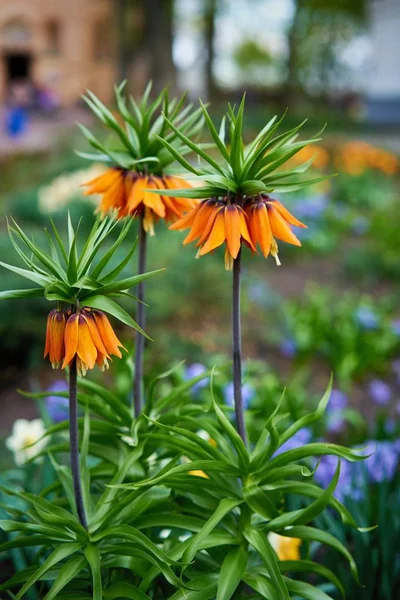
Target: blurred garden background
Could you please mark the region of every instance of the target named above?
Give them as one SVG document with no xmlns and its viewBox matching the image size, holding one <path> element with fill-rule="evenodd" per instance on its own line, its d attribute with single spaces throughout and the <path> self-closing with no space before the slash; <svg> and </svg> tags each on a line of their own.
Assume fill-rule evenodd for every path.
<svg viewBox="0 0 400 600">
<path fill-rule="evenodd" d="M 400 88 L 399 53 L 400 3 L 396 0 L 113 0 L 69 1 L 66 5 L 50 0 L 0 1 L 0 93 L 2 102 L 0 144 L 0 256 L 7 263 L 12 250 L 8 236 L 6 217 L 11 216 L 38 241 L 51 216 L 62 228 L 68 209 L 84 231 L 91 229 L 97 200 L 84 197 L 80 185 L 101 171 L 102 164 L 90 164 L 73 152 L 88 150 L 75 122 L 95 125 L 80 96 L 88 87 L 105 102 L 112 103 L 113 84 L 127 78 L 130 92 L 140 94 L 150 78 L 157 90 L 168 84 L 172 94 L 187 89 L 192 102 L 200 97 L 212 103 L 210 111 L 218 117 L 229 99 L 235 101 L 247 90 L 247 129 L 249 138 L 273 116 L 287 110 L 286 127 L 308 117 L 305 134 L 315 134 L 326 125 L 320 142 L 292 158 L 294 165 L 314 156 L 313 175 L 335 175 L 301 193 L 284 194 L 289 210 L 309 226 L 300 231 L 302 250 L 280 244 L 282 267 L 277 267 L 272 259 L 252 261 L 245 255 L 243 306 L 245 373 L 245 397 L 255 416 L 266 413 L 286 387 L 289 404 L 295 413 L 314 406 L 333 371 L 334 389 L 326 421 L 325 439 L 344 440 L 351 445 L 372 443 L 377 450 L 371 483 L 386 481 L 389 491 L 398 479 L 400 398 L 400 201 Z M 147 284 L 148 332 L 154 340 L 146 345 L 146 377 L 185 359 L 180 375 L 187 378 L 228 360 L 230 311 L 230 273 L 222 274 L 220 253 L 194 261 L 194 249 L 182 246 L 183 234 L 168 231 L 162 223 L 150 245 L 149 269 L 167 268 L 167 272 Z M 36 300 L 2 301 L 0 315 L 1 392 L 0 434 L 6 438 L 15 419 L 38 416 L 37 403 L 18 394 L 17 387 L 30 392 L 63 385 L 63 377 L 42 360 L 47 304 Z M 227 369 L 219 378 L 221 400 L 232 403 L 232 388 Z M 18 278 L 5 270 L 1 271 L 0 290 L 20 288 Z M 343 471 L 342 494 L 357 499 Z M 304 431 L 305 440 L 323 435 L 321 431 Z M 120 331 L 121 338 L 132 348 L 129 332 Z M 379 596 L 372 593 L 364 598 L 395 598 L 390 594 Z M 379 586 L 391 591 L 393 581 L 387 580 Z M 392 515 L 400 532 L 398 511 Z M 3 452 L 6 463 L 11 462 L 11 454 Z"/>
</svg>

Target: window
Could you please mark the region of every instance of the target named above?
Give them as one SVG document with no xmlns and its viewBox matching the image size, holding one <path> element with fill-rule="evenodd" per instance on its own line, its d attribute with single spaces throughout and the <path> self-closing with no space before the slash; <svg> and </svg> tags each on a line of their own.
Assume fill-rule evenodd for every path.
<svg viewBox="0 0 400 600">
<path fill-rule="evenodd" d="M 60 48 L 61 30 L 60 23 L 56 20 L 50 20 L 45 24 L 46 32 L 46 49 L 48 53 L 55 54 L 60 54 Z"/>
<path fill-rule="evenodd" d="M 2 43 L 10 46 L 18 44 L 25 44 L 30 42 L 32 38 L 32 33 L 28 26 L 23 22 L 19 20 L 12 20 L 6 24 L 3 28 L 1 32 Z"/>
</svg>

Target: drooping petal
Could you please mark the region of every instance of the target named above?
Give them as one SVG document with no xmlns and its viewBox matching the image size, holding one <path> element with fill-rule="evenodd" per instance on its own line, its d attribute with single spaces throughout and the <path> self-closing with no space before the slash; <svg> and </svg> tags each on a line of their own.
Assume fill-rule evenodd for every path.
<svg viewBox="0 0 400 600">
<path fill-rule="evenodd" d="M 243 209 L 239 207 L 240 223 L 240 230 L 241 236 L 254 253 L 255 251 L 256 253 L 256 248 L 251 238 L 248 225 L 248 219 L 247 215 L 243 210 Z"/>
<path fill-rule="evenodd" d="M 240 249 L 241 233 L 241 223 L 239 211 L 238 211 L 236 206 L 231 205 L 224 208 L 225 230 L 225 234 L 227 245 L 228 250 L 231 256 L 236 259 Z"/>
<path fill-rule="evenodd" d="M 192 185 L 186 180 L 182 178 L 168 175 L 164 177 L 164 182 L 165 182 L 168 189 L 179 189 L 192 188 Z"/>
<path fill-rule="evenodd" d="M 138 207 L 143 201 L 144 194 L 143 190 L 147 185 L 148 178 L 145 176 L 139 176 L 133 184 L 128 198 L 127 197 L 127 202 L 126 209 L 128 213 L 132 214 Z"/>
<path fill-rule="evenodd" d="M 53 310 L 49 312 L 47 319 L 46 330 L 45 347 L 44 352 L 44 359 L 49 354 L 50 350 L 50 333 L 51 329 L 52 317 L 55 311 L 55 309 L 53 309 Z"/>
<path fill-rule="evenodd" d="M 63 370 L 71 361 L 75 357 L 78 345 L 78 326 L 79 314 L 73 314 L 68 318 L 65 329 L 64 335 L 65 353 L 64 360 L 62 366 Z"/>
<path fill-rule="evenodd" d="M 102 340 L 99 333 L 94 319 L 93 314 L 89 313 L 90 314 L 84 315 L 84 317 L 88 325 L 91 337 L 95 346 L 100 354 L 105 355 L 108 359 L 109 356 Z"/>
<path fill-rule="evenodd" d="M 99 176 L 87 182 L 82 184 L 83 187 L 88 186 L 90 187 L 83 193 L 86 195 L 96 194 L 94 193 L 100 194 L 104 193 L 113 184 L 120 178 L 122 174 L 122 170 L 119 168 L 110 168 Z"/>
<path fill-rule="evenodd" d="M 210 233 L 207 240 L 200 250 L 199 255 L 201 256 L 211 251 L 220 246 L 224 243 L 225 239 L 225 220 L 223 208 L 220 208 L 217 214 Z"/>
<path fill-rule="evenodd" d="M 164 218 L 165 214 L 165 207 L 162 201 L 160 194 L 152 193 L 145 190 L 143 192 L 143 204 L 148 207 L 152 209 L 160 218 Z M 154 190 L 158 189 L 157 183 L 154 178 L 149 177 L 147 183 L 147 189 Z"/>
<path fill-rule="evenodd" d="M 214 223 L 219 210 L 224 206 L 214 200 L 210 200 L 211 206 L 212 204 L 213 209 L 210 213 L 207 221 L 204 227 L 200 237 L 197 243 L 196 242 L 196 247 L 201 246 L 205 243 L 208 238 Z"/>
<path fill-rule="evenodd" d="M 259 245 L 265 258 L 267 258 L 270 252 L 272 238 L 272 234 L 267 210 L 264 204 L 260 202 L 255 204 L 250 208 L 249 215 L 249 225 L 250 235 L 253 242 L 254 246 Z"/>
<path fill-rule="evenodd" d="M 272 232 L 273 236 L 281 240 L 286 242 L 297 246 L 301 246 L 301 243 L 291 230 L 285 221 L 276 209 L 272 206 L 268 206 L 268 214 Z"/>
<path fill-rule="evenodd" d="M 125 207 L 125 189 L 124 180 L 122 176 L 121 176 L 106 190 L 102 197 L 100 205 L 99 210 L 104 213 L 114 209 L 124 211 Z"/>
<path fill-rule="evenodd" d="M 192 226 L 197 213 L 206 201 L 202 201 L 202 202 L 194 207 L 188 214 L 184 215 L 181 219 L 177 221 L 168 228 L 171 230 L 183 230 L 188 228 Z"/>
<path fill-rule="evenodd" d="M 65 318 L 65 314 L 61 311 L 55 311 L 53 315 L 52 320 L 50 334 L 50 351 L 49 355 L 50 361 L 54 367 L 59 367 L 64 357 L 64 336 L 66 324 Z"/>
<path fill-rule="evenodd" d="M 120 352 L 119 347 L 125 348 L 124 347 L 115 334 L 113 329 L 108 319 L 105 314 L 101 311 L 95 310 L 93 314 L 97 328 L 103 343 L 108 353 L 115 355 L 120 358 L 122 357 L 121 350 Z"/>
<path fill-rule="evenodd" d="M 206 238 L 211 228 L 218 210 L 217 206 L 214 200 L 207 200 L 202 204 L 197 212 L 190 231 L 183 243 L 185 245 L 200 237 Z"/>
<path fill-rule="evenodd" d="M 93 369 L 96 363 L 97 355 L 97 349 L 92 339 L 87 321 L 83 315 L 79 315 L 78 322 L 78 335 L 77 354 L 80 359 L 87 365 L 89 369 Z"/>
<path fill-rule="evenodd" d="M 287 210 L 285 206 L 281 204 L 278 200 L 270 199 L 267 202 L 268 205 L 273 206 L 282 217 L 286 221 L 293 226 L 297 226 L 303 228 L 307 228 L 307 226 L 297 219 Z"/>
</svg>

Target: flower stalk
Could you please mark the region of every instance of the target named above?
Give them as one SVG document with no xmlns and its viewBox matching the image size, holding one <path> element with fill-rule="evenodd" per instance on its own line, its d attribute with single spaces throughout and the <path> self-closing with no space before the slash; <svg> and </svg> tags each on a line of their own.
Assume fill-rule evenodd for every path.
<svg viewBox="0 0 400 600">
<path fill-rule="evenodd" d="M 75 501 L 78 518 L 83 527 L 87 530 L 87 521 L 84 507 L 81 483 L 80 475 L 79 454 L 78 427 L 77 385 L 77 369 L 76 358 L 74 358 L 69 367 L 69 422 L 70 444 L 70 461 Z"/>
<path fill-rule="evenodd" d="M 241 336 L 240 294 L 241 292 L 241 249 L 233 263 L 233 277 L 232 300 L 232 331 L 233 353 L 233 377 L 234 399 L 237 429 L 243 441 L 246 445 L 246 434 L 244 418 L 242 391 L 242 359 Z"/>
<path fill-rule="evenodd" d="M 133 396 L 134 414 L 137 419 L 141 413 L 143 402 L 143 358 L 145 338 L 138 330 L 136 333 L 135 358 L 135 371 Z M 147 234 L 144 227 L 143 214 L 140 221 L 139 238 L 138 261 L 138 274 L 144 274 L 146 267 L 147 239 Z M 138 290 L 137 295 L 138 299 L 137 308 L 137 322 L 140 328 L 144 330 L 146 313 L 145 312 L 144 297 L 145 294 L 144 281 L 141 281 L 138 285 Z"/>
</svg>

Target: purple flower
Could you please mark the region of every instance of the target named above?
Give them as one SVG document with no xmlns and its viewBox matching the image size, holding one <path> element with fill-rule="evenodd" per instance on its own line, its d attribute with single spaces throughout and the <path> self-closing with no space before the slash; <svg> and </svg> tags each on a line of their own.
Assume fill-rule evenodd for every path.
<svg viewBox="0 0 400 600">
<path fill-rule="evenodd" d="M 348 401 L 346 394 L 337 389 L 333 389 L 331 393 L 328 405 L 327 410 L 332 412 L 342 410 L 347 407 Z"/>
<path fill-rule="evenodd" d="M 379 321 L 378 317 L 375 312 L 366 306 L 362 306 L 356 311 L 355 315 L 356 319 L 360 325 L 366 329 L 375 329 L 379 326 Z"/>
<path fill-rule="evenodd" d="M 387 405 L 390 401 L 392 396 L 392 392 L 390 386 L 382 380 L 372 380 L 369 385 L 369 394 L 376 404 L 383 406 Z"/>
<path fill-rule="evenodd" d="M 46 407 L 50 418 L 53 423 L 58 423 L 63 421 L 68 418 L 69 406 L 69 402 L 68 398 L 50 395 L 46 399 Z M 58 393 L 67 392 L 68 388 L 66 381 L 62 380 L 57 380 L 48 388 L 48 392 Z"/>
<path fill-rule="evenodd" d="M 334 411 L 329 413 L 327 419 L 327 430 L 329 433 L 336 434 L 340 433 L 344 429 L 345 421 L 341 415 L 339 411 Z"/>
<path fill-rule="evenodd" d="M 392 369 L 395 374 L 399 376 L 400 376 L 400 359 L 397 359 L 392 362 Z"/>
<path fill-rule="evenodd" d="M 246 410 L 248 408 L 255 394 L 254 388 L 248 383 L 244 383 L 242 386 L 242 393 L 243 405 Z M 229 382 L 224 388 L 223 393 L 225 401 L 228 406 L 234 407 L 234 389 L 233 382 Z"/>
<path fill-rule="evenodd" d="M 367 454 L 372 454 L 365 461 L 365 465 L 367 469 L 369 478 L 372 483 L 380 483 L 384 481 L 393 479 L 397 468 L 399 458 L 397 448 L 392 442 L 386 441 L 376 441 L 372 440 L 367 445 L 367 447 L 362 451 Z"/>
<path fill-rule="evenodd" d="M 286 339 L 282 341 L 280 348 L 282 355 L 286 357 L 287 358 L 293 358 L 296 354 L 297 350 L 297 346 L 295 340 L 291 338 L 286 338 Z"/>
<path fill-rule="evenodd" d="M 385 423 L 385 431 L 388 435 L 392 435 L 395 432 L 396 428 L 396 421 L 392 419 L 387 419 Z"/>
<path fill-rule="evenodd" d="M 294 211 L 299 219 L 311 219 L 315 221 L 321 217 L 324 213 L 328 205 L 328 197 L 325 195 L 319 195 L 309 198 L 302 198 L 296 201 Z"/>
<path fill-rule="evenodd" d="M 184 377 L 185 380 L 190 380 L 197 377 L 201 375 L 208 370 L 206 368 L 202 363 L 193 363 L 187 366 L 185 370 Z M 191 389 L 192 393 L 195 394 L 200 390 L 208 386 L 209 382 L 209 378 L 204 378 L 193 385 Z"/>
<path fill-rule="evenodd" d="M 359 470 L 357 464 L 341 460 L 340 474 L 337 486 L 333 495 L 342 502 L 346 497 L 350 497 L 354 500 L 361 500 L 364 496 L 363 490 L 364 484 L 363 472 Z M 325 489 L 329 486 L 334 476 L 337 466 L 339 458 L 331 455 L 324 455 L 321 459 L 315 474 L 316 481 Z"/>
<path fill-rule="evenodd" d="M 296 433 L 277 449 L 274 455 L 275 456 L 287 451 L 302 447 L 310 442 L 312 438 L 312 433 L 310 429 L 306 428 L 302 428 L 296 432 Z"/>
<path fill-rule="evenodd" d="M 400 319 L 396 319 L 398 320 L 393 321 L 391 325 L 393 333 L 398 336 L 400 336 Z"/>
</svg>

